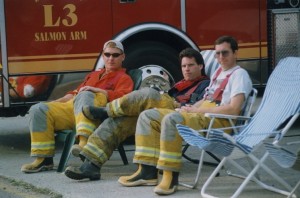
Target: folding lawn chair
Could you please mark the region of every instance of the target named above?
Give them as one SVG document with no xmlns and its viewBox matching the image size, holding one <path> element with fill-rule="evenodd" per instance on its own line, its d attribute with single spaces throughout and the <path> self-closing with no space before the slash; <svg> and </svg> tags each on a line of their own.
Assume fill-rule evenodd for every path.
<svg viewBox="0 0 300 198">
<path fill-rule="evenodd" d="M 231 127 L 223 128 L 219 128 L 219 130 L 222 130 L 231 129 L 233 134 L 238 134 L 239 130 L 250 120 L 250 116 L 252 112 L 252 109 L 256 100 L 258 92 L 255 88 L 252 88 L 252 90 L 245 103 L 245 105 L 242 111 L 241 112 L 240 116 L 231 115 L 219 114 L 215 114 L 209 113 L 205 114 L 205 116 L 210 118 L 211 120 L 208 129 L 198 131 L 201 132 L 206 132 L 211 130 L 215 120 L 216 119 L 218 118 L 227 119 L 231 125 Z M 203 149 L 201 152 L 199 159 L 193 159 L 185 154 L 185 152 L 188 146 L 191 146 L 188 144 L 186 144 L 183 150 L 183 157 L 194 163 L 198 163 L 199 165 L 198 167 L 196 176 L 193 184 L 188 184 L 180 182 L 180 185 L 190 188 L 195 188 L 198 184 L 201 172 L 202 166 L 205 165 L 213 165 L 217 166 L 218 164 L 210 162 L 204 162 L 203 158 L 204 158 L 205 151 Z M 206 151 L 209 155 L 219 163 L 220 159 L 219 158 L 208 151 Z"/>
<path fill-rule="evenodd" d="M 283 132 L 278 128 L 285 124 L 284 130 L 287 131 L 298 116 L 300 109 L 300 94 L 299 90 L 300 84 L 300 58 L 292 57 L 288 57 L 280 61 L 269 78 L 260 106 L 249 122 L 237 135 L 231 136 L 218 129 L 213 129 L 208 131 L 208 138 L 204 137 L 197 131 L 182 125 L 176 125 L 179 133 L 187 143 L 194 146 L 198 146 L 200 149 L 211 152 L 216 155 L 224 157 L 217 167 L 209 177 L 201 189 L 201 195 L 204 197 L 212 197 L 205 192 L 207 188 L 226 162 L 228 162 L 234 167 L 243 173 L 246 177 L 243 182 L 233 195 L 232 197 L 238 197 L 250 180 L 254 181 L 265 189 L 289 196 L 293 189 L 290 185 L 263 163 L 269 155 L 267 151 L 259 160 L 253 153 L 263 141 L 271 136 L 278 136 Z M 256 166 L 249 172 L 243 167 L 234 161 L 232 157 L 233 150 L 238 150 L 254 162 Z M 271 177 L 282 185 L 287 191 L 275 187 L 264 183 L 255 176 L 259 168 L 265 170 Z"/>
</svg>

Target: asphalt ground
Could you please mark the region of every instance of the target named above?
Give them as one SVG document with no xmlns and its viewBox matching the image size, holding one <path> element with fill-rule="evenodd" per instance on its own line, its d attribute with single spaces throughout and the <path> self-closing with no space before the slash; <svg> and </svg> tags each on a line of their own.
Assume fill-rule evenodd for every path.
<svg viewBox="0 0 300 198">
<path fill-rule="evenodd" d="M 160 197 L 153 192 L 153 187 L 122 187 L 117 181 L 120 176 L 132 174 L 136 169 L 136 165 L 132 163 L 134 145 L 124 145 L 129 162 L 129 165 L 123 165 L 122 161 L 117 151 L 114 152 L 110 160 L 102 167 L 101 174 L 101 180 L 97 181 L 77 181 L 69 179 L 62 173 L 57 173 L 56 170 L 32 174 L 25 174 L 20 171 L 21 166 L 26 163 L 30 163 L 34 160 L 29 157 L 30 147 L 30 135 L 27 124 L 27 117 L 4 118 L 0 118 L 0 197 L 22 198 L 26 197 L 50 197 L 55 198 L 62 197 L 71 198 L 122 197 L 124 198 L 139 197 L 149 198 L 154 197 Z M 226 165 L 207 192 L 219 197 L 230 197 L 241 183 L 242 179 L 234 177 L 228 176 L 225 170 L 229 169 L 230 171 L 235 172 Z M 199 183 L 196 189 L 189 189 L 180 185 L 177 192 L 169 197 L 201 197 L 200 192 L 201 187 L 215 167 L 204 165 Z M 253 182 L 250 182 L 240 196 L 247 198 L 254 197 L 277 198 L 285 196 L 274 193 L 261 188 Z M 276 171 L 282 178 L 286 178 L 289 184 L 296 184 L 300 177 L 300 172 L 288 169 L 284 170 L 270 159 L 267 159 L 267 164 L 271 169 Z M 183 158 L 183 167 L 180 176 L 180 182 L 187 183 L 193 183 L 198 165 Z M 300 141 L 300 122 L 298 119 L 295 125 L 288 134 L 286 141 Z M 57 169 L 57 167 L 62 150 L 62 143 L 58 141 L 54 161 Z M 271 177 L 260 171 L 259 176 L 262 180 L 273 185 L 278 186 Z M 187 152 L 188 156 L 198 158 L 199 154 L 199 150 L 194 147 L 190 147 Z M 67 165 L 80 165 L 81 161 L 77 158 L 71 156 Z M 237 160 L 245 167 L 249 165 L 248 161 L 243 158 Z M 261 146 L 257 150 L 256 155 L 260 156 L 265 151 Z M 205 161 L 215 162 L 209 156 L 205 156 Z M 299 148 L 299 144 L 293 144 L 290 149 L 295 149 Z M 298 198 L 300 195 L 300 188 L 297 191 Z"/>
</svg>

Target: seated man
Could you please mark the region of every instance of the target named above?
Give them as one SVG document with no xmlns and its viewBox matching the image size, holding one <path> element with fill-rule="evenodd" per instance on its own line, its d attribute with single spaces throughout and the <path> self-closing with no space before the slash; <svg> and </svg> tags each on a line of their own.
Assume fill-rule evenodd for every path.
<svg viewBox="0 0 300 198">
<path fill-rule="evenodd" d="M 224 114 L 239 115 L 242 108 L 252 88 L 251 80 L 246 70 L 237 65 L 236 61 L 238 53 L 238 46 L 237 42 L 233 37 L 227 36 L 222 36 L 216 40 L 215 45 L 216 57 L 221 66 L 214 74 L 210 84 L 206 90 L 206 94 L 202 100 L 191 106 L 184 106 L 176 111 L 168 109 L 155 109 L 147 110 L 141 113 L 138 119 L 135 136 L 136 148 L 133 162 L 138 164 L 138 168 L 136 172 L 129 176 L 123 176 L 119 178 L 118 182 L 124 186 L 155 185 L 154 192 L 160 195 L 166 195 L 174 193 L 177 189 L 179 173 L 182 165 L 182 139 L 176 128 L 176 124 L 182 124 L 198 130 L 207 128 L 210 121 L 211 120 L 203 115 L 206 113 L 219 113 Z M 230 126 L 227 120 L 221 119 L 217 119 L 213 127 L 217 128 L 222 127 Z M 162 180 L 158 183 L 158 169 L 163 171 Z"/>
<path fill-rule="evenodd" d="M 31 107 L 29 111 L 29 127 L 31 135 L 31 156 L 37 157 L 32 164 L 26 164 L 22 166 L 21 171 L 27 173 L 33 173 L 45 170 L 51 170 L 53 167 L 53 158 L 55 150 L 54 132 L 65 129 L 72 129 L 76 128 L 76 134 L 79 139 L 79 146 L 82 147 L 86 144 L 88 138 L 99 125 L 99 121 L 91 120 L 84 117 L 82 113 L 82 106 L 86 105 L 105 106 L 108 102 L 120 97 L 132 91 L 133 87 L 133 82 L 130 77 L 126 74 L 126 70 L 122 67 L 122 63 L 125 57 L 123 46 L 119 41 L 110 40 L 104 44 L 102 56 L 106 67 L 98 71 L 94 71 L 87 75 L 83 82 L 76 90 L 68 92 L 65 96 L 55 101 L 44 103 L 39 103 Z"/>
<path fill-rule="evenodd" d="M 182 105 L 194 103 L 199 97 L 202 98 L 206 88 L 210 82 L 204 71 L 204 62 L 200 53 L 194 49 L 188 48 L 180 52 L 179 56 L 181 63 L 182 72 L 184 79 L 175 84 L 169 91 L 168 93 L 163 93 L 151 88 L 146 88 L 135 91 L 107 104 L 109 115 L 116 117 L 106 119 L 89 138 L 86 146 L 85 146 L 80 154 L 81 158 L 85 158 L 84 163 L 79 167 L 68 167 L 65 172 L 67 177 L 78 180 L 88 178 L 92 180 L 100 179 L 100 171 L 101 167 L 109 158 L 116 147 L 128 137 L 134 135 L 137 118 L 142 110 L 158 107 L 172 109 L 174 109 Z M 86 107 L 85 110 L 89 118 L 100 119 L 97 116 L 98 110 L 105 110 L 92 107 Z M 92 111 L 95 115 L 90 115 Z"/>
</svg>

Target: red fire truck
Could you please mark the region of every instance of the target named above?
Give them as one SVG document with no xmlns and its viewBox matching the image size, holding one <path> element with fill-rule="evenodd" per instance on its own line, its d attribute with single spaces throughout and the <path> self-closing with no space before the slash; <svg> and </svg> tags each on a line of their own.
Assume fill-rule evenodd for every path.
<svg viewBox="0 0 300 198">
<path fill-rule="evenodd" d="M 178 61 L 178 52 L 187 47 L 192 47 L 198 50 L 213 49 L 214 40 L 222 35 L 232 35 L 238 40 L 240 48 L 238 61 L 241 66 L 248 70 L 256 87 L 263 87 L 276 63 L 282 58 L 288 56 L 299 56 L 299 0 L 21 0 L 0 0 L 1 61 L 2 67 L 0 76 L 2 89 L 0 101 L 0 116 L 7 116 L 23 114 L 27 111 L 29 106 L 41 100 L 48 100 L 50 95 L 54 97 L 61 96 L 62 92 L 59 88 L 63 88 L 67 85 L 78 83 L 86 73 L 103 65 L 100 55 L 103 43 L 110 39 L 120 40 L 124 44 L 126 55 L 124 66 L 129 70 L 137 68 L 159 68 L 167 72 L 174 81 L 181 79 L 181 71 Z M 28 75 L 54 75 L 53 81 L 47 92 L 41 97 L 20 100 L 12 99 L 9 94 L 10 85 L 9 78 Z"/>
</svg>

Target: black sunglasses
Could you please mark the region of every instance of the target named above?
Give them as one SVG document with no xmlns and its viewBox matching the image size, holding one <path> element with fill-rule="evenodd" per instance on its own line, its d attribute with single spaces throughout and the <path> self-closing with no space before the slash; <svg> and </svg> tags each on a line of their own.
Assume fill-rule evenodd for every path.
<svg viewBox="0 0 300 198">
<path fill-rule="evenodd" d="M 224 50 L 222 51 L 217 51 L 215 52 L 215 56 L 217 59 L 220 55 L 221 53 L 223 57 L 227 57 L 229 55 L 230 51 L 228 50 Z"/>
<path fill-rule="evenodd" d="M 112 56 L 114 58 L 116 58 L 120 56 L 122 54 L 120 53 L 111 53 L 113 54 L 109 53 L 104 53 L 104 57 L 105 56 L 108 58 Z"/>
</svg>

